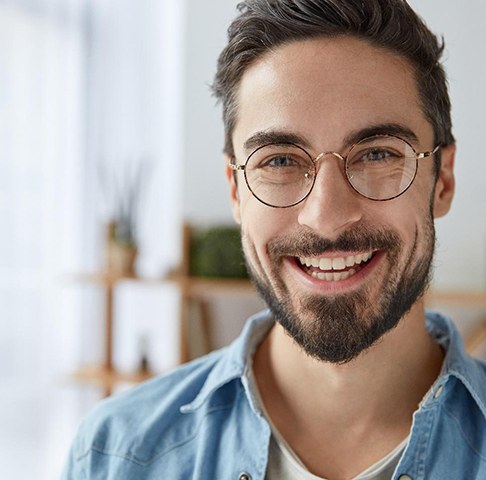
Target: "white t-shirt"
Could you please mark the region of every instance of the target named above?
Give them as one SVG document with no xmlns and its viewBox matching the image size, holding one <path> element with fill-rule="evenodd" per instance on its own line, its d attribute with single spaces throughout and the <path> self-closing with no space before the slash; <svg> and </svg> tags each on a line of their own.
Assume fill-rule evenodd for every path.
<svg viewBox="0 0 486 480">
<path fill-rule="evenodd" d="M 259 404 L 264 415 L 271 428 L 272 432 L 269 448 L 269 455 L 265 480 L 327 480 L 312 474 L 306 467 L 280 434 L 270 418 L 261 399 L 260 394 L 255 380 L 252 374 L 251 380 L 256 396 L 256 400 Z M 391 480 L 396 467 L 408 443 L 409 437 L 407 436 L 399 445 L 383 458 L 350 480 Z"/>
<path fill-rule="evenodd" d="M 268 463 L 265 480 L 326 480 L 311 473 L 300 460 L 284 440 L 272 426 L 272 434 L 270 442 Z M 383 458 L 352 479 L 353 480 L 391 480 L 396 467 L 406 446 L 408 441 L 408 436 L 391 452 Z"/>
</svg>

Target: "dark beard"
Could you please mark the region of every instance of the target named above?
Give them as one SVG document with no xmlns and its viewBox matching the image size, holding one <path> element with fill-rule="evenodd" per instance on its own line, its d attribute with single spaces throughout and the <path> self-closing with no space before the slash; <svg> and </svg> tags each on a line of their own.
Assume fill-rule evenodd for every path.
<svg viewBox="0 0 486 480">
<path fill-rule="evenodd" d="M 435 241 L 435 232 L 432 219 L 429 220 L 421 240 L 425 243 L 423 257 L 417 257 L 418 232 L 416 231 L 414 245 L 406 259 L 402 258 L 400 263 L 405 266 L 402 272 L 397 270 L 400 256 L 404 252 L 401 240 L 393 231 L 367 231 L 362 228 L 342 234 L 334 243 L 307 232 L 291 239 L 278 239 L 269 243 L 268 252 L 274 268 L 271 276 L 278 286 L 272 287 L 267 274 L 267 282 L 256 274 L 248 263 L 248 271 L 257 289 L 267 304 L 276 320 L 283 326 L 286 331 L 308 355 L 320 360 L 338 364 L 349 362 L 376 343 L 383 335 L 396 327 L 400 320 L 411 308 L 426 290 L 430 282 L 432 261 Z M 304 315 L 299 315 L 292 303 L 292 296 L 276 272 L 284 256 L 315 256 L 332 250 L 352 251 L 386 250 L 389 267 L 389 274 L 375 303 L 369 301 L 369 291 L 365 289 L 351 293 L 329 297 L 315 295 L 294 299 Z"/>
</svg>

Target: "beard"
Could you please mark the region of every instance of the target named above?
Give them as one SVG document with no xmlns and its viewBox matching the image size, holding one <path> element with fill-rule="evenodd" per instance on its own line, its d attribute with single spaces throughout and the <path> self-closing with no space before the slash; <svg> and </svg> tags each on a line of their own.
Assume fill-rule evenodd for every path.
<svg viewBox="0 0 486 480">
<path fill-rule="evenodd" d="M 435 231 L 431 215 L 422 232 L 416 230 L 413 243 L 409 251 L 405 251 L 401 238 L 391 230 L 371 230 L 361 227 L 345 232 L 333 242 L 308 231 L 270 240 L 268 247 L 271 269 L 267 275 L 257 259 L 256 252 L 247 235 L 243 234 L 245 256 L 250 277 L 275 318 L 294 341 L 310 356 L 319 360 L 339 364 L 344 364 L 354 359 L 375 344 L 388 332 L 395 328 L 401 319 L 424 293 L 430 283 L 432 262 L 435 242 Z M 377 251 L 385 251 L 388 270 L 380 286 L 370 285 L 353 292 L 331 296 L 317 295 L 296 295 L 291 293 L 279 274 L 280 267 L 285 257 L 305 257 L 321 255 L 326 252 L 339 251 Z M 261 275 L 251 263 L 250 258 L 254 258 Z M 422 248 L 422 254 L 418 248 L 419 235 Z"/>
</svg>

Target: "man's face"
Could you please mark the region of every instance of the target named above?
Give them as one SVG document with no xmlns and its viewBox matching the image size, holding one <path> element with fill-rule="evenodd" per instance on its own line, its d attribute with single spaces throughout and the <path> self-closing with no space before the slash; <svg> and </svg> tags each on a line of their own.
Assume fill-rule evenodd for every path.
<svg viewBox="0 0 486 480">
<path fill-rule="evenodd" d="M 346 180 L 342 160 L 330 154 L 320 159 L 315 186 L 309 197 L 298 205 L 283 209 L 272 208 L 259 202 L 248 189 L 241 172 L 236 185 L 230 178 L 234 216 L 241 224 L 244 251 L 251 276 L 279 322 L 308 354 L 322 360 L 340 363 L 353 359 L 396 325 L 421 295 L 427 284 L 434 245 L 433 217 L 447 212 L 452 195 L 452 150 L 443 149 L 443 167 L 436 186 L 433 171 L 433 156 L 420 161 L 415 182 L 402 196 L 385 202 L 377 202 L 362 197 L 351 189 Z M 237 98 L 238 110 L 233 140 L 237 163 L 243 163 L 262 137 L 264 143 L 274 134 L 287 134 L 300 137 L 300 142 L 314 158 L 321 152 L 335 151 L 345 155 L 351 138 L 359 137 L 364 132 L 405 134 L 418 152 L 433 150 L 433 131 L 421 109 L 412 69 L 405 60 L 356 38 L 336 39 L 318 39 L 294 43 L 275 49 L 250 66 L 243 76 Z"/>
</svg>

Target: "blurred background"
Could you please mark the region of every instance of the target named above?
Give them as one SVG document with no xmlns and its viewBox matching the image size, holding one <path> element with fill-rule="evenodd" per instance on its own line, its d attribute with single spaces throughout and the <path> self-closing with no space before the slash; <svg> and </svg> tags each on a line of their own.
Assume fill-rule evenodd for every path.
<svg viewBox="0 0 486 480">
<path fill-rule="evenodd" d="M 226 259 L 214 272 L 194 259 L 224 257 L 227 244 L 236 248 L 222 158 L 223 133 L 220 111 L 209 91 L 218 54 L 224 44 L 226 29 L 235 12 L 235 0 L 0 0 L 0 466 L 3 478 L 48 480 L 58 478 L 70 443 L 82 416 L 101 398 L 230 341 L 237 335 L 246 318 L 262 306 L 240 271 L 241 259 L 228 272 Z M 409 2 L 446 41 L 445 63 L 449 75 L 455 133 L 458 143 L 457 194 L 451 214 L 437 222 L 438 236 L 434 290 L 430 303 L 453 315 L 464 334 L 475 329 L 480 350 L 483 330 L 476 330 L 486 316 L 486 173 L 482 144 L 486 134 L 486 54 L 484 50 L 485 2 L 470 0 L 467 5 L 451 0 L 413 1 Z M 219 245 L 217 253 L 204 250 L 208 245 Z"/>
</svg>

